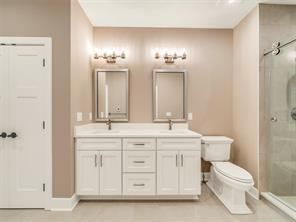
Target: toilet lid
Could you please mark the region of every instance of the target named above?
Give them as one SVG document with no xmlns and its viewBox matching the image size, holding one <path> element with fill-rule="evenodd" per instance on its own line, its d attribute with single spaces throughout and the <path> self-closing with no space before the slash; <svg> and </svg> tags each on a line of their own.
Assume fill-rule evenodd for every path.
<svg viewBox="0 0 296 222">
<path fill-rule="evenodd" d="M 229 162 L 214 162 L 212 163 L 216 170 L 227 177 L 228 177 L 235 180 L 246 183 L 252 183 L 253 181 L 253 179 L 249 172 L 238 166 Z"/>
<path fill-rule="evenodd" d="M 233 141 L 233 139 L 227 137 L 221 136 L 203 136 L 201 139 L 202 143 L 207 143 L 212 144 L 216 143 L 221 144 L 219 143 L 226 144 L 224 143 L 228 144 L 226 143 L 231 144 Z"/>
</svg>

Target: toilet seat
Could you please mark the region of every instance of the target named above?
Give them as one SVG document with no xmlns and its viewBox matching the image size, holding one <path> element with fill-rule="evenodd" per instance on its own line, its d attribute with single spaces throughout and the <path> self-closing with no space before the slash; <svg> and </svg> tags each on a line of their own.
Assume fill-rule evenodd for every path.
<svg viewBox="0 0 296 222">
<path fill-rule="evenodd" d="M 224 176 L 239 182 L 248 184 L 253 183 L 253 179 L 249 172 L 238 166 L 229 162 L 212 162 L 212 164 L 216 171 L 224 175 Z"/>
</svg>

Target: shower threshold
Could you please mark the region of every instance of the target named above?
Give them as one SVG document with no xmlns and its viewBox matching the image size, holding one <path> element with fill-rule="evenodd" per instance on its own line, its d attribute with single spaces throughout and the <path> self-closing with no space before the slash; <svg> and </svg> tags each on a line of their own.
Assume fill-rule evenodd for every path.
<svg viewBox="0 0 296 222">
<path fill-rule="evenodd" d="M 261 195 L 262 196 L 267 200 L 286 214 L 288 215 L 295 220 L 296 220 L 296 197 L 279 197 L 269 192 L 262 192 Z M 291 202 L 295 203 L 292 206 Z M 287 200 L 289 198 L 288 202 Z"/>
</svg>

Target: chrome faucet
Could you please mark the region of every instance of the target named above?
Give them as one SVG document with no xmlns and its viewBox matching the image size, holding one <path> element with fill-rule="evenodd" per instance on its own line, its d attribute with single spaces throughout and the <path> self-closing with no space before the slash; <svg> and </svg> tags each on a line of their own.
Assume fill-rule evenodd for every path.
<svg viewBox="0 0 296 222">
<path fill-rule="evenodd" d="M 108 130 L 111 130 L 112 126 L 111 125 L 112 122 L 110 118 L 109 118 L 106 123 L 107 127 L 108 125 Z"/>
<path fill-rule="evenodd" d="M 168 120 L 169 126 L 169 130 L 172 130 L 173 125 L 173 121 L 170 119 Z"/>
</svg>

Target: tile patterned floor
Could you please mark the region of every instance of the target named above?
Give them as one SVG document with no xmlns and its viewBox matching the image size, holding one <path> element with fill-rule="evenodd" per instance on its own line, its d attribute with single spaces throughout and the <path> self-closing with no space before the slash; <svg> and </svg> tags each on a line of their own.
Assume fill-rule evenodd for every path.
<svg viewBox="0 0 296 222">
<path fill-rule="evenodd" d="M 72 212 L 53 212 L 41 210 L 0 210 L 0 222 L 290 222 L 294 221 L 283 214 L 267 202 L 262 200 L 258 201 L 248 198 L 249 205 L 255 213 L 251 215 L 231 215 L 211 192 L 204 185 L 200 201 L 158 201 L 153 202 L 145 201 L 130 201 L 126 202 L 120 201 L 106 201 L 102 202 L 90 201 L 81 201 Z"/>
</svg>

